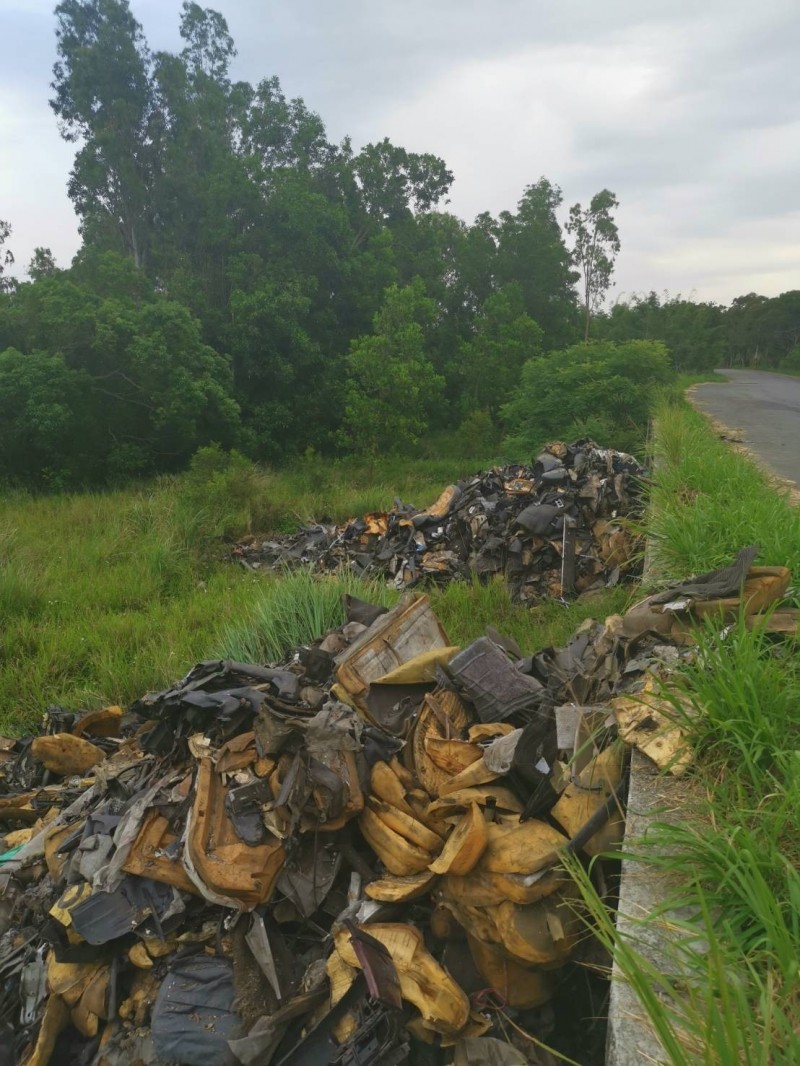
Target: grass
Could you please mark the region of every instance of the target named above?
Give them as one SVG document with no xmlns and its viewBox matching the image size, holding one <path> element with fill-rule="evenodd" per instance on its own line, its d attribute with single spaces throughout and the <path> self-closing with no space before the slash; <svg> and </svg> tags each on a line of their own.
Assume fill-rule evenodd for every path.
<svg viewBox="0 0 800 1066">
<path fill-rule="evenodd" d="M 333 460 L 313 456 L 299 461 L 285 470 L 267 472 L 263 505 L 256 513 L 254 523 L 259 531 L 291 532 L 300 524 L 311 521 L 342 522 L 353 515 L 388 509 L 396 498 L 423 508 L 433 502 L 447 485 L 492 465 L 491 461 L 465 457 L 445 459 L 408 459 L 389 457 L 373 461 Z"/>
<path fill-rule="evenodd" d="M 343 596 L 349 594 L 372 603 L 392 607 L 400 597 L 397 592 L 381 582 L 361 580 L 349 574 L 335 575 L 315 575 L 309 570 L 299 570 L 274 578 L 265 578 L 261 589 L 242 616 L 221 626 L 212 651 L 213 655 L 242 662 L 278 662 L 291 650 L 312 641 L 331 629 L 342 625 L 345 620 Z"/>
<path fill-rule="evenodd" d="M 788 565 L 796 575 L 800 573 L 800 513 L 747 458 L 732 451 L 710 428 L 704 417 L 684 404 L 664 404 L 658 414 L 658 437 L 654 448 L 659 467 L 652 498 L 652 516 L 650 522 L 652 572 L 660 578 L 680 578 L 724 565 L 744 546 L 757 542 L 762 547 L 756 563 L 763 565 Z"/>
<path fill-rule="evenodd" d="M 260 591 L 240 617 L 221 626 L 213 646 L 213 654 L 244 661 L 278 661 L 290 650 L 308 642 L 344 621 L 342 598 L 344 592 L 389 607 L 398 602 L 400 593 L 378 580 L 364 581 L 347 574 L 316 575 L 307 570 L 297 570 L 279 578 L 266 578 Z M 452 583 L 442 588 L 428 588 L 432 606 L 452 641 L 457 644 L 466 644 L 492 625 L 504 635 L 512 637 L 526 651 L 564 643 L 578 625 L 587 618 L 601 618 L 625 609 L 631 598 L 631 590 L 623 587 L 605 591 L 587 602 L 568 605 L 552 602 L 528 609 L 512 602 L 504 581 L 496 580 L 490 583 Z"/>
<path fill-rule="evenodd" d="M 148 689 L 168 683 L 208 651 L 210 633 L 222 619 L 234 616 L 241 604 L 257 591 L 256 582 L 234 568 L 205 562 L 195 551 L 174 494 L 164 485 L 154 488 L 106 494 L 32 498 L 16 496 L 5 499 L 0 524 L 0 609 L 4 623 L 0 635 L 0 730 L 11 732 L 35 721 L 50 702 L 92 707 L 113 702 L 127 703 Z"/>
<path fill-rule="evenodd" d="M 696 778 L 706 801 L 699 817 L 688 811 L 681 822 L 654 824 L 630 856 L 672 876 L 680 886 L 666 906 L 690 917 L 671 921 L 670 962 L 654 967 L 642 945 L 648 943 L 648 922 L 664 920 L 664 910 L 637 923 L 642 936 L 620 937 L 584 870 L 572 870 L 601 939 L 614 951 L 618 966 L 631 983 L 673 1066 L 697 1061 L 711 1066 L 746 1063 L 762 1066 L 800 1062 L 800 850 L 796 822 L 800 799 L 800 665 L 795 642 L 778 643 L 766 634 L 747 630 L 741 619 L 726 634 L 710 622 L 698 635 L 698 657 L 674 678 L 676 714 L 683 696 L 693 709 L 686 723 L 697 753 Z M 723 564 L 742 546 L 756 541 L 763 546 L 759 562 L 790 565 L 796 574 L 800 557 L 800 515 L 767 482 L 754 464 L 722 445 L 704 419 L 682 402 L 659 411 L 656 451 L 660 462 L 652 502 L 653 561 L 662 576 L 681 577 Z"/>
</svg>

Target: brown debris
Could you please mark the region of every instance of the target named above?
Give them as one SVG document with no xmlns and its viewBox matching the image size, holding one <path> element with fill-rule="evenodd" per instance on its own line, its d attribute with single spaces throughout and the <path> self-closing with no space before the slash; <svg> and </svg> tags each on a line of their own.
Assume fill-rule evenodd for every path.
<svg viewBox="0 0 800 1066">
<path fill-rule="evenodd" d="M 68 733 L 62 733 L 35 738 L 31 746 L 32 755 L 44 765 L 47 770 L 65 777 L 84 773 L 91 769 L 105 758 L 105 753 L 98 747 L 86 740 Z"/>
</svg>

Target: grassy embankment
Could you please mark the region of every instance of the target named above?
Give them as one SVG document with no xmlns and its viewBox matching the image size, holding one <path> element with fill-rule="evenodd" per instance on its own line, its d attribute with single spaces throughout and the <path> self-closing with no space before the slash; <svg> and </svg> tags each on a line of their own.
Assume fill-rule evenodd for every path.
<svg viewBox="0 0 800 1066">
<path fill-rule="evenodd" d="M 653 969 L 632 943 L 616 943 L 617 957 L 663 1041 L 671 1066 L 700 1062 L 709 1066 L 797 1064 L 800 1060 L 800 841 L 796 818 L 800 805 L 800 659 L 796 643 L 779 642 L 736 625 L 725 635 L 717 624 L 701 634 L 699 657 L 678 681 L 694 712 L 691 728 L 698 756 L 696 773 L 704 799 L 700 811 L 687 811 L 682 825 L 658 825 L 636 852 L 638 858 L 676 873 L 683 886 L 678 903 L 696 917 L 684 923 L 670 918 L 675 965 Z M 661 463 L 654 492 L 651 526 L 656 573 L 677 578 L 723 565 L 743 546 L 757 541 L 762 547 L 758 563 L 789 565 L 797 581 L 800 574 L 800 511 L 779 496 L 753 464 L 724 445 L 696 412 L 683 403 L 661 409 L 656 447 Z M 587 884 L 587 897 L 607 943 L 615 943 L 614 928 Z M 664 922 L 661 912 L 643 920 L 642 939 L 647 942 L 647 921 Z M 681 981 L 671 980 L 664 971 L 683 972 Z"/>
<path fill-rule="evenodd" d="M 395 495 L 421 506 L 431 503 L 451 480 L 470 475 L 486 464 L 477 459 L 383 461 L 378 465 L 306 461 L 287 471 L 263 475 L 234 514 L 225 513 L 226 494 L 175 478 L 120 492 L 35 498 L 14 494 L 3 499 L 0 527 L 0 732 L 15 733 L 34 723 L 50 702 L 90 708 L 114 702 L 125 705 L 146 691 L 165 686 L 202 658 L 220 654 L 274 660 L 282 648 L 313 637 L 339 621 L 341 584 L 330 578 L 312 594 L 303 574 L 288 580 L 251 574 L 224 560 L 224 549 L 208 535 L 222 529 L 285 531 L 310 518 L 335 520 L 391 506 Z M 464 642 L 478 635 L 491 623 L 530 650 L 563 641 L 586 616 L 601 617 L 623 607 L 629 593 L 619 588 L 587 604 L 566 608 L 554 602 L 529 611 L 512 604 L 502 583 L 485 586 L 454 585 L 433 593 L 434 604 L 453 641 Z M 360 594 L 390 600 L 397 594 L 376 584 Z"/>
</svg>

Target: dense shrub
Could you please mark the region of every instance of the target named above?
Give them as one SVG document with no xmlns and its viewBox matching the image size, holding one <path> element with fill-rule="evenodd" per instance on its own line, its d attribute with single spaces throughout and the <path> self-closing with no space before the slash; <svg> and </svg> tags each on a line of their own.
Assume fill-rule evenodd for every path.
<svg viewBox="0 0 800 1066">
<path fill-rule="evenodd" d="M 658 389 L 667 383 L 673 375 L 666 347 L 661 342 L 635 341 L 620 344 L 598 341 L 578 345 L 528 361 L 523 368 L 521 383 L 515 395 L 503 408 L 508 434 L 503 448 L 513 458 L 526 459 L 548 440 L 559 437 L 572 439 L 584 435 L 594 436 L 603 445 L 639 452 L 644 441 L 650 410 Z"/>
<path fill-rule="evenodd" d="M 251 529 L 265 504 L 267 492 L 266 481 L 250 460 L 234 450 L 227 452 L 216 443 L 199 449 L 192 458 L 189 468 L 180 480 L 179 497 L 181 505 L 195 520 L 194 524 L 204 540 L 210 540 L 221 537 L 236 537 Z"/>
</svg>

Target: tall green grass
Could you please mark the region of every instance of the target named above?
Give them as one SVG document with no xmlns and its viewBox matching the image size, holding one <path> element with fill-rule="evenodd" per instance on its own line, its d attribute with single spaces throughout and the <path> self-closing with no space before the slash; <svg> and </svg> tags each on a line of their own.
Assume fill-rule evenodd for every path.
<svg viewBox="0 0 800 1066">
<path fill-rule="evenodd" d="M 736 453 L 717 437 L 703 416 L 683 403 L 663 405 L 658 412 L 655 454 L 659 470 L 652 493 L 650 528 L 653 573 L 660 578 L 680 578 L 727 564 L 741 547 L 754 543 L 762 545 L 757 564 L 789 566 L 795 575 L 800 575 L 800 509 L 793 507 L 786 496 L 777 491 L 751 461 Z"/>
<path fill-rule="evenodd" d="M 630 603 L 633 593 L 629 585 L 602 591 L 586 600 L 567 604 L 550 600 L 528 609 L 513 602 L 506 584 L 501 578 L 483 584 L 478 581 L 450 584 L 442 588 L 430 590 L 433 607 L 453 642 L 463 645 L 492 626 L 504 635 L 512 637 L 524 652 L 537 651 L 549 646 L 562 646 L 586 618 L 602 620 L 609 615 L 623 612 Z"/>
<path fill-rule="evenodd" d="M 0 731 L 15 732 L 35 722 L 51 701 L 77 707 L 129 702 L 148 689 L 170 682 L 206 653 L 215 628 L 224 618 L 233 616 L 258 588 L 254 579 L 237 568 L 203 560 L 196 550 L 172 485 L 162 485 L 123 492 L 35 498 L 18 495 L 4 498 L 0 527 Z"/>
<path fill-rule="evenodd" d="M 650 825 L 646 840 L 627 845 L 631 859 L 666 874 L 676 887 L 666 905 L 635 923 L 636 933 L 620 935 L 585 871 L 572 868 L 593 923 L 610 949 L 665 1049 L 666 1061 L 675 1066 L 698 1061 L 710 1066 L 790 1064 L 800 1062 L 800 839 L 796 820 L 800 804 L 800 661 L 796 641 L 780 641 L 759 630 L 748 630 L 742 619 L 727 631 L 712 622 L 699 632 L 697 658 L 671 679 L 671 696 L 677 716 L 687 703 L 691 709 L 684 720 L 697 754 L 696 777 L 707 802 L 678 820 Z M 790 565 L 796 575 L 800 561 L 800 514 L 769 485 L 757 467 L 721 443 L 703 418 L 684 404 L 669 403 L 659 412 L 656 451 L 659 461 L 652 501 L 653 558 L 662 576 L 677 578 L 725 564 L 746 543 L 762 544 L 761 563 Z M 646 948 L 649 923 L 662 923 L 668 913 L 672 931 L 664 948 L 668 960 L 655 966 Z"/>
<path fill-rule="evenodd" d="M 238 661 L 263 663 L 278 662 L 292 649 L 309 643 L 345 622 L 343 597 L 348 594 L 375 604 L 391 607 L 399 600 L 399 594 L 384 583 L 361 580 L 348 573 L 317 575 L 305 568 L 266 580 L 258 595 L 240 617 L 221 626 L 212 654 Z"/>
<path fill-rule="evenodd" d="M 419 508 L 430 505 L 450 483 L 470 476 L 492 464 L 490 460 L 461 456 L 442 459 L 404 459 L 389 457 L 371 461 L 357 460 L 330 460 L 312 456 L 298 461 L 285 469 L 266 472 L 264 497 L 256 510 L 254 525 L 259 532 L 291 532 L 300 524 L 312 521 L 342 522 L 354 515 L 390 509 L 396 497 Z"/>
<path fill-rule="evenodd" d="M 348 594 L 391 608 L 401 596 L 394 588 L 379 580 L 362 580 L 346 572 L 320 575 L 301 568 L 279 577 L 267 577 L 260 591 L 238 618 L 221 625 L 213 646 L 213 654 L 242 661 L 270 662 L 279 660 L 291 649 L 308 643 L 344 622 L 343 594 Z M 505 582 L 496 580 L 486 584 L 456 582 L 443 587 L 427 589 L 433 608 L 453 643 L 464 645 L 479 636 L 490 626 L 514 639 L 525 652 L 563 644 L 579 624 L 588 618 L 600 619 L 625 608 L 630 599 L 630 590 L 623 588 L 609 590 L 586 602 L 569 605 L 549 603 L 529 609 L 513 602 Z"/>
</svg>

